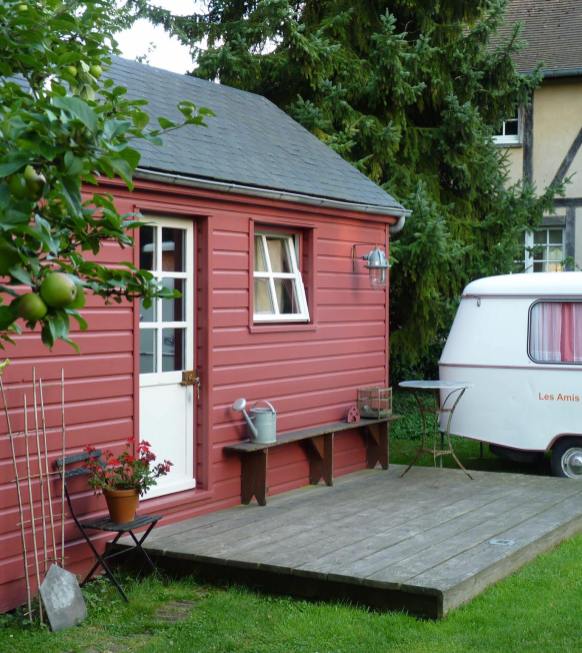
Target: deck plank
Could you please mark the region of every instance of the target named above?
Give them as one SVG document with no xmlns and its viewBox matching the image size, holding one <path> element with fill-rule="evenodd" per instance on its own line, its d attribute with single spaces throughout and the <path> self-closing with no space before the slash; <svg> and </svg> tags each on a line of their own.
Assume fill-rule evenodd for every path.
<svg viewBox="0 0 582 653">
<path fill-rule="evenodd" d="M 474 472 L 475 481 L 469 480 L 461 470 L 415 467 L 401 479 L 402 466 L 391 465 L 389 471 L 367 470 L 336 479 L 335 487 L 312 486 L 270 498 L 268 506 L 241 506 L 155 529 L 144 546 L 160 565 L 181 574 L 191 570 L 213 579 L 222 578 L 300 596 L 354 600 L 382 609 L 404 609 L 423 616 L 440 617 L 565 538 L 582 530 L 582 483 L 536 476 Z"/>
</svg>

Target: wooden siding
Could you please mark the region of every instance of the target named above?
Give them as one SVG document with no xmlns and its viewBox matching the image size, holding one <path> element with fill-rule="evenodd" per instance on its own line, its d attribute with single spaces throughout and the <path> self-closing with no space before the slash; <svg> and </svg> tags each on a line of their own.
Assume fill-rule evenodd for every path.
<svg viewBox="0 0 582 653">
<path fill-rule="evenodd" d="M 247 437 L 242 417 L 229 408 L 235 398 L 244 397 L 250 402 L 267 398 L 277 407 L 279 432 L 340 420 L 355 401 L 357 386 L 387 383 L 387 292 L 370 290 L 362 261 L 357 275 L 353 273 L 351 251 L 353 243 L 366 243 L 357 252 L 364 255 L 375 243 L 387 248 L 388 218 L 231 196 L 143 182 L 131 194 L 116 182 L 108 182 L 122 212 L 141 211 L 144 215 L 176 217 L 194 221 L 196 242 L 195 363 L 203 382 L 195 413 L 195 454 L 197 489 L 144 501 L 143 510 L 162 512 L 166 524 L 240 503 L 240 464 L 237 458 L 223 456 L 223 446 Z M 83 313 L 88 318 L 90 332 L 73 334 L 82 354 L 60 343 L 49 353 L 36 334 L 24 334 L 8 352 L 12 362 L 4 376 L 14 431 L 23 429 L 23 393 L 32 404 L 31 379 L 33 365 L 44 382 L 51 462 L 60 452 L 59 376 L 63 368 L 66 380 L 66 414 L 68 451 L 78 451 L 88 444 L 104 447 L 119 447 L 130 434 L 138 436 L 139 394 L 138 314 L 130 304 L 105 306 L 101 300 L 92 297 Z M 248 250 L 253 222 L 272 225 L 297 226 L 312 240 L 303 251 L 302 263 L 312 318 L 311 325 L 254 325 L 249 321 L 252 275 Z M 12 608 L 25 599 L 13 469 L 5 420 L 0 416 L 0 611 Z M 268 479 L 271 495 L 307 484 L 309 467 L 300 446 L 288 446 L 272 452 Z M 347 433 L 336 441 L 336 476 L 365 467 L 365 453 L 360 437 Z M 66 521 L 67 566 L 76 571 L 87 567 L 87 548 L 80 543 L 71 520 Z M 103 500 L 79 485 L 77 501 L 88 514 L 103 510 Z M 132 253 L 107 244 L 100 260 L 113 265 L 132 258 Z M 24 450 L 22 438 L 16 440 L 21 475 L 24 471 Z"/>
</svg>

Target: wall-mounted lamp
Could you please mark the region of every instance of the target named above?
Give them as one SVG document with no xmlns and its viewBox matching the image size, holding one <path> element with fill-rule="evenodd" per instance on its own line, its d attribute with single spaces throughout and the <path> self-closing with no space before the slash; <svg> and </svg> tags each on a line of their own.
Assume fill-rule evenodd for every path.
<svg viewBox="0 0 582 653">
<path fill-rule="evenodd" d="M 375 289 L 382 289 L 386 287 L 387 271 L 389 265 L 384 250 L 376 245 L 369 253 L 359 258 L 366 261 L 365 266 L 369 271 L 369 279 L 371 287 Z M 357 271 L 357 258 L 356 249 L 360 245 L 356 244 L 352 246 L 352 256 L 354 273 Z"/>
</svg>

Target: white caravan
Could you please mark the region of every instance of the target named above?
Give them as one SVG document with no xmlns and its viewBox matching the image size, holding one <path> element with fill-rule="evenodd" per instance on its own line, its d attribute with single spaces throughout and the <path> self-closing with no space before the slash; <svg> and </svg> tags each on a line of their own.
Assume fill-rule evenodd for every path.
<svg viewBox="0 0 582 653">
<path fill-rule="evenodd" d="M 516 456 L 551 451 L 551 468 L 554 475 L 582 479 L 582 272 L 562 272 L 507 275 L 478 279 L 466 287 L 439 363 L 441 380 L 472 383 L 459 402 L 451 424 L 452 433 L 490 443 L 493 451 Z"/>
</svg>

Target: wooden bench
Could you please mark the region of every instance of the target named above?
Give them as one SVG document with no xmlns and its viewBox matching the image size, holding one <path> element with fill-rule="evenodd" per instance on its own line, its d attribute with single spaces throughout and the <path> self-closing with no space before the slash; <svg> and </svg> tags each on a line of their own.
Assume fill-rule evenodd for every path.
<svg viewBox="0 0 582 653">
<path fill-rule="evenodd" d="M 243 504 L 248 504 L 254 495 L 260 506 L 266 506 L 268 453 L 269 449 L 286 445 L 290 443 L 299 442 L 303 445 L 308 457 L 309 465 L 309 484 L 318 484 L 321 479 L 329 486 L 333 486 L 333 459 L 334 437 L 336 433 L 349 430 L 359 430 L 365 440 L 367 468 L 373 468 L 379 463 L 383 469 L 387 469 L 389 462 L 389 431 L 391 422 L 400 417 L 395 415 L 390 416 L 376 419 L 361 419 L 356 423 L 349 423 L 344 421 L 325 424 L 315 427 L 278 434 L 275 443 L 264 443 L 245 441 L 223 447 L 226 453 L 240 455 L 242 468 L 241 481 L 241 499 Z"/>
</svg>

